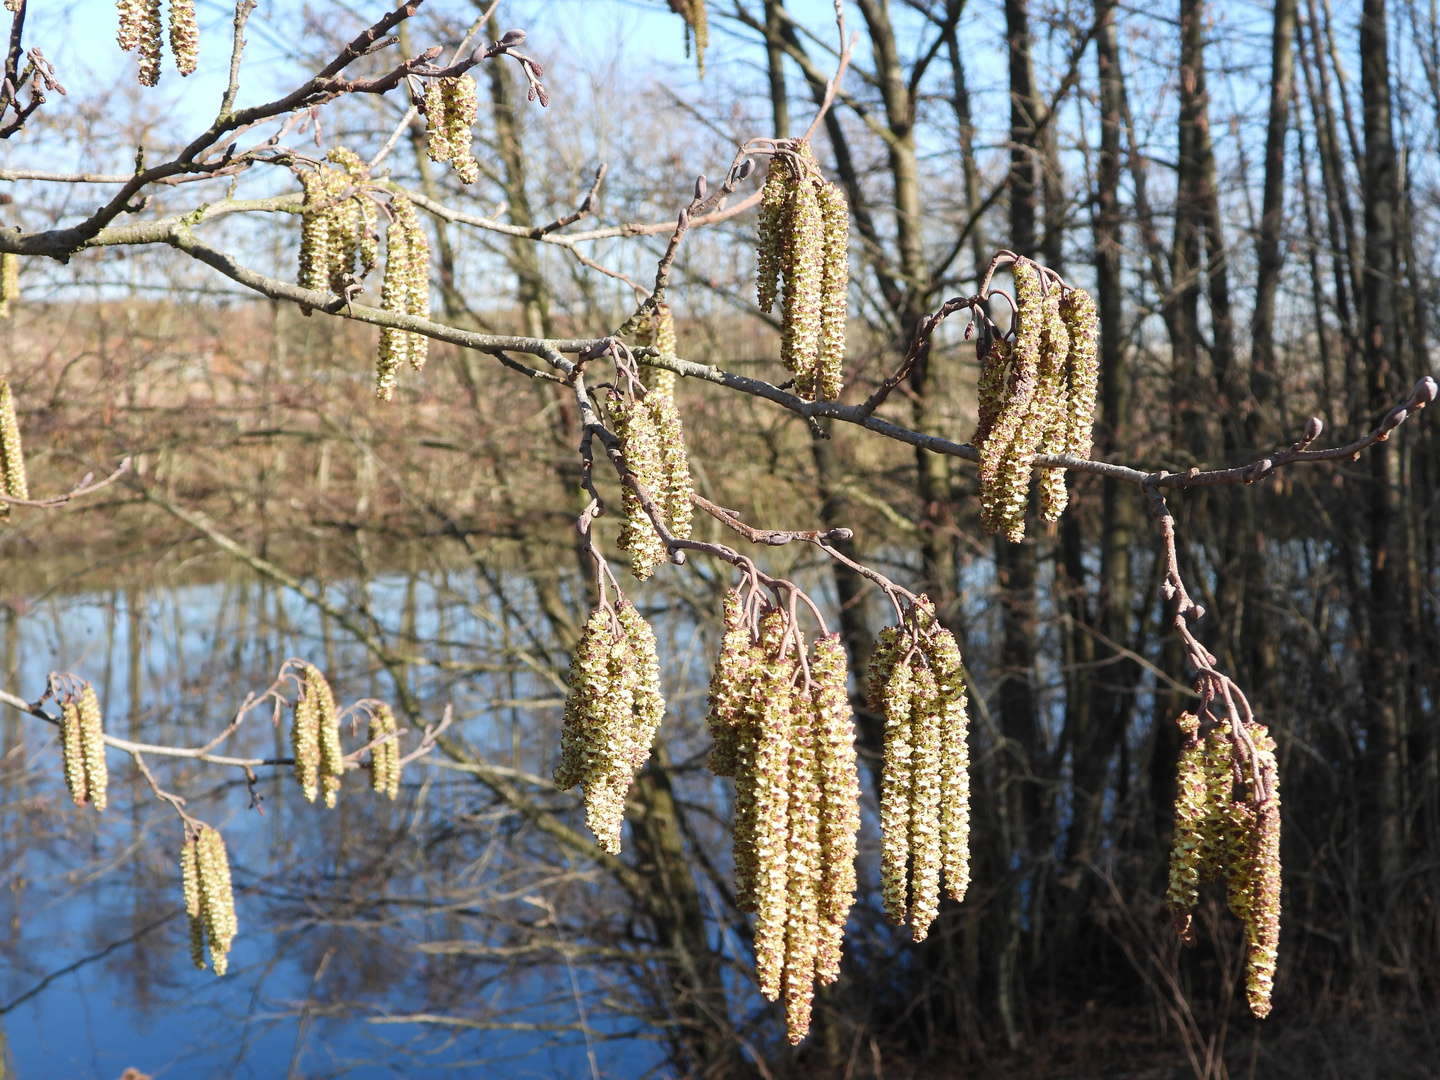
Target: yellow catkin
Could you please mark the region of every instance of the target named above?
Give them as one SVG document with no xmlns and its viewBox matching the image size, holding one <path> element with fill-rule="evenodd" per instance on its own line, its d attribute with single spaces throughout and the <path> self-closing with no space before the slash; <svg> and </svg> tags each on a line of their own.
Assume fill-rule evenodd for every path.
<svg viewBox="0 0 1440 1080">
<path fill-rule="evenodd" d="M 1038 448 L 1046 453 L 1061 454 L 1068 450 L 1069 420 L 1069 391 L 1066 368 L 1070 349 L 1068 328 L 1061 315 L 1061 303 L 1058 286 L 1053 285 L 1044 302 L 1044 319 L 1042 331 L 1042 356 L 1035 401 L 1032 405 L 1033 424 L 1039 435 Z M 1068 504 L 1066 474 L 1064 468 L 1049 468 L 1041 470 L 1039 487 L 1042 518 L 1048 522 L 1056 522 Z"/>
<path fill-rule="evenodd" d="M 1254 1016 L 1262 1019 L 1270 1013 L 1280 931 L 1281 885 L 1280 847 L 1280 802 L 1278 766 L 1274 753 L 1276 744 L 1260 723 L 1247 723 L 1247 730 L 1256 748 L 1256 765 L 1269 796 L 1256 810 L 1253 842 L 1250 849 L 1251 863 L 1247 869 L 1249 878 L 1249 918 L 1246 925 L 1247 963 L 1246 985 L 1247 1001 Z M 1259 798 L 1251 778 L 1246 778 L 1251 800 Z"/>
<path fill-rule="evenodd" d="M 707 725 L 714 743 L 708 762 L 709 767 L 716 776 L 733 777 L 738 776 L 741 730 L 750 663 L 750 632 L 743 616 L 742 603 L 739 591 L 732 589 L 727 592 L 723 604 L 723 635 L 709 685 Z"/>
<path fill-rule="evenodd" d="M 372 748 L 371 786 L 376 794 L 384 795 L 393 801 L 398 795 L 401 769 L 399 740 L 396 736 L 398 728 L 393 712 L 388 704 L 380 703 L 373 706 L 369 727 L 369 742 L 381 738 L 386 740 Z"/>
<path fill-rule="evenodd" d="M 786 250 L 789 246 L 786 225 L 788 198 L 787 175 L 790 167 L 780 158 L 772 158 L 763 189 L 759 213 L 757 251 L 757 302 L 762 312 L 770 313 L 779 294 L 779 286 Z"/>
<path fill-rule="evenodd" d="M 381 304 L 382 310 L 422 317 L 429 317 L 429 249 L 428 238 L 410 201 L 402 196 L 396 196 L 392 203 L 394 217 L 387 231 L 385 272 L 382 282 Z M 392 399 L 397 369 L 407 361 L 416 370 L 423 368 L 428 350 L 428 338 L 421 334 L 384 326 L 380 331 L 377 364 L 376 396 L 383 401 Z"/>
<path fill-rule="evenodd" d="M 440 80 L 444 85 L 446 141 L 450 150 L 450 160 L 461 183 L 468 185 L 479 180 L 479 168 L 471 150 L 471 131 L 478 115 L 478 98 L 474 79 L 468 73 Z"/>
<path fill-rule="evenodd" d="M 203 825 L 196 840 L 199 894 L 206 933 L 209 942 L 211 963 L 217 977 L 225 974 L 228 966 L 228 954 L 238 929 L 228 855 L 222 838 L 218 831 Z"/>
<path fill-rule="evenodd" d="M 19 499 L 29 499 L 28 479 L 18 424 L 14 395 L 6 377 L 0 376 L 0 493 Z M 8 504 L 0 503 L 0 520 L 9 516 Z"/>
<path fill-rule="evenodd" d="M 753 843 L 754 855 L 753 902 L 756 915 L 754 938 L 757 983 L 762 994 L 773 1001 L 781 994 L 784 968 L 788 896 L 790 786 L 788 764 L 790 760 L 793 701 L 791 690 L 796 665 L 791 655 L 776 652 L 783 639 L 784 617 L 776 611 L 762 619 L 762 647 L 765 651 L 764 676 L 757 704 L 754 759 L 748 768 L 753 771 Z"/>
<path fill-rule="evenodd" d="M 668 304 L 658 304 L 653 312 L 641 320 L 632 339 L 637 347 L 654 346 L 663 356 L 672 357 L 678 353 L 673 313 Z M 641 368 L 641 380 L 647 391 L 658 392 L 673 397 L 677 379 L 676 373 L 667 369 L 648 366 Z"/>
<path fill-rule="evenodd" d="M 340 739 L 338 714 L 332 690 L 323 673 L 313 665 L 305 665 L 305 695 L 314 698 L 316 737 L 318 752 L 317 770 L 326 808 L 334 808 L 345 768 Z"/>
<path fill-rule="evenodd" d="M 12 252 L 0 253 L 0 319 L 9 319 L 12 313 L 11 306 L 12 302 L 18 302 L 20 298 L 19 277 L 20 257 Z"/>
<path fill-rule="evenodd" d="M 1093 298 L 1086 290 L 1077 289 L 1068 291 L 1062 300 L 1060 313 L 1069 333 L 1069 350 L 1066 365 L 1070 391 L 1067 421 L 1067 451 L 1080 458 L 1089 458 L 1093 445 L 1093 415 L 1095 410 L 1099 375 L 1098 354 L 1098 315 Z"/>
<path fill-rule="evenodd" d="M 1018 324 L 1010 361 L 1009 393 L 1004 406 L 981 450 L 981 526 L 991 534 L 1003 528 L 1010 542 L 1022 541 L 1031 467 L 1040 433 L 1036 431 L 1031 414 L 1040 372 L 1043 308 L 1039 274 L 1034 265 L 1023 259 L 1015 264 L 1013 271 Z"/>
<path fill-rule="evenodd" d="M 83 751 L 83 727 L 77 703 L 68 694 L 61 706 L 61 742 L 63 770 L 67 786 L 74 805 L 83 807 L 89 798 Z"/>
<path fill-rule="evenodd" d="M 177 68 L 182 76 L 187 76 L 194 71 L 198 63 L 199 33 L 194 0 L 170 0 L 169 40 Z"/>
<path fill-rule="evenodd" d="M 664 453 L 651 409 L 642 402 L 627 397 L 611 401 L 615 429 L 628 470 L 646 490 L 652 500 L 663 507 L 665 487 Z M 622 508 L 626 518 L 618 540 L 618 546 L 632 555 L 632 574 L 642 582 L 652 575 L 654 567 L 666 561 L 666 550 L 638 495 L 625 483 L 622 492 Z"/>
<path fill-rule="evenodd" d="M 554 773 L 554 782 L 562 789 L 584 785 L 587 823 L 602 851 L 619 854 L 626 798 L 635 773 L 644 766 L 665 709 L 654 631 L 628 600 L 621 598 L 613 615 L 602 607 L 593 610 L 572 656 L 561 748 L 561 761 Z"/>
<path fill-rule="evenodd" d="M 911 866 L 909 917 L 913 941 L 923 941 L 938 912 L 942 847 L 939 826 L 940 780 L 940 738 L 938 687 L 933 671 L 928 661 L 916 665 L 913 675 L 910 736 L 911 758 L 910 848 Z"/>
<path fill-rule="evenodd" d="M 924 648 L 936 680 L 940 731 L 940 807 L 941 863 L 946 895 L 957 902 L 964 900 L 970 880 L 970 804 L 967 694 L 962 657 L 957 642 L 949 630 L 935 625 Z"/>
<path fill-rule="evenodd" d="M 709 45 L 707 0 L 690 0 L 690 6 L 691 16 L 690 25 L 695 37 L 697 68 L 698 75 L 703 79 L 705 72 L 704 54 Z"/>
<path fill-rule="evenodd" d="M 105 748 L 102 715 L 97 696 L 91 683 L 87 681 L 82 684 L 76 703 L 80 726 L 81 744 L 88 799 L 98 812 L 107 808 L 108 771 L 105 759 Z"/>
<path fill-rule="evenodd" d="M 143 85 L 154 87 L 158 82 L 161 68 L 163 31 L 162 26 L 161 0 L 141 0 L 141 7 L 138 46 L 139 80 Z"/>
<path fill-rule="evenodd" d="M 819 941 L 816 948 L 815 975 L 823 985 L 834 982 L 839 975 L 843 934 L 856 889 L 855 861 L 860 820 L 860 794 L 854 727 L 847 689 L 846 654 L 838 634 L 820 638 L 816 643 L 812 674 L 815 680 L 816 743 L 820 777 L 820 826 L 819 833 L 821 873 L 818 893 Z"/>
<path fill-rule="evenodd" d="M 676 403 L 671 395 L 656 390 L 646 394 L 645 405 L 650 412 L 660 449 L 660 503 L 667 527 L 674 536 L 684 539 L 690 537 L 692 512 L 691 499 L 693 488 L 682 422 Z"/>
<path fill-rule="evenodd" d="M 913 758 L 911 713 L 913 701 L 913 675 L 910 658 L 907 654 L 894 665 L 882 690 L 883 712 L 885 718 L 880 811 L 882 838 L 881 861 L 882 903 L 885 916 L 895 925 L 903 924 L 908 913 L 906 870 L 911 848 L 911 820 L 913 781 Z"/>
<path fill-rule="evenodd" d="M 788 215 L 789 240 L 783 268 L 785 277 L 782 316 L 781 361 L 794 376 L 797 393 L 804 397 L 814 398 L 816 373 L 823 323 L 821 304 L 824 266 L 824 227 L 818 196 L 807 170 L 792 168 L 788 182 L 790 205 Z M 801 163 L 810 160 L 807 147 Z"/>
<path fill-rule="evenodd" d="M 817 366 L 817 399 L 838 400 L 843 384 L 848 295 L 848 271 L 849 208 L 844 196 L 834 183 L 822 183 L 818 189 L 823 231 L 823 266 L 820 292 L 822 319 L 820 351 Z"/>
<path fill-rule="evenodd" d="M 1011 353 L 1011 343 L 1004 337 L 996 335 L 982 360 L 977 385 L 977 428 L 970 442 L 978 448 L 983 447 L 990 436 L 997 420 L 1004 410 L 1008 390 L 1006 381 Z"/>
<path fill-rule="evenodd" d="M 320 756 L 319 735 L 319 716 L 316 698 L 303 683 L 293 707 L 291 738 L 294 773 L 301 786 L 305 798 L 313 803 L 318 796 Z"/>
<path fill-rule="evenodd" d="M 1204 757 L 1205 815 L 1198 848 L 1197 868 L 1200 882 L 1204 884 L 1219 880 L 1224 875 L 1228 859 L 1226 849 L 1227 820 L 1232 799 L 1234 782 L 1232 745 L 1227 731 L 1217 725 L 1207 736 Z"/>
<path fill-rule="evenodd" d="M 449 142 L 449 126 L 446 121 L 447 110 L 443 80 L 430 80 L 425 87 L 423 111 L 427 121 L 426 146 L 428 158 L 438 163 L 448 162 L 453 155 L 453 148 Z"/>
<path fill-rule="evenodd" d="M 820 826 L 821 794 L 811 702 L 796 688 L 791 695 L 790 754 L 786 860 L 787 893 L 785 967 L 782 985 L 788 1038 L 792 1045 L 800 1042 L 809 1030 L 819 928 L 817 885 L 821 871 Z"/>
<path fill-rule="evenodd" d="M 1207 818 L 1207 796 L 1204 743 L 1197 737 L 1199 722 L 1195 714 L 1185 713 L 1177 719 L 1183 741 L 1178 763 L 1174 812 L 1174 829 L 1166 903 L 1181 938 L 1188 944 L 1194 944 L 1193 912 L 1198 902 L 1201 849 Z"/>
<path fill-rule="evenodd" d="M 205 930 L 200 889 L 197 845 L 194 839 L 187 835 L 181 851 L 180 860 L 183 897 L 189 924 L 189 938 L 191 961 L 197 969 L 203 970 L 206 966 L 204 957 L 205 939 Z"/>
</svg>

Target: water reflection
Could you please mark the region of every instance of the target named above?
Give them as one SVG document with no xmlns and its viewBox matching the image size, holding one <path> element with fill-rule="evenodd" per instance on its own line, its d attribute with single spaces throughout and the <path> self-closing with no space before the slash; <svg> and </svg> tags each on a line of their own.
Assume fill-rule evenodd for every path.
<svg viewBox="0 0 1440 1080">
<path fill-rule="evenodd" d="M 186 795 L 189 811 L 223 831 L 233 859 L 240 930 L 225 979 L 190 967 L 177 861 L 182 832 L 176 814 L 156 801 L 129 759 L 111 750 L 111 807 L 103 816 L 73 808 L 64 790 L 55 730 L 6 709 L 0 769 L 1 1019 L 8 1075 L 117 1078 L 130 1066 L 152 1076 L 395 1076 L 502 1067 L 506 1075 L 641 1075 L 664 1058 L 653 1028 L 621 1007 L 636 994 L 625 973 L 644 963 L 645 941 L 608 941 L 610 967 L 586 962 L 603 946 L 577 933 L 567 947 L 564 912 L 586 896 L 603 911 L 604 888 L 590 865 L 558 858 L 468 775 L 433 763 L 411 765 L 396 803 L 372 796 L 364 772 L 348 774 L 337 810 L 306 804 L 287 769 L 260 768 L 253 793 L 242 772 L 148 757 L 161 785 Z M 50 670 L 74 671 L 95 682 L 109 731 L 141 742 L 195 746 L 222 730 L 247 690 L 265 688 L 286 656 L 301 656 L 323 667 L 345 702 L 370 695 L 393 700 L 398 677 L 432 718 L 453 702 L 462 742 L 518 775 L 549 775 L 558 726 L 557 652 L 533 637 L 533 601 L 523 582 L 506 583 L 508 594 L 438 571 L 328 586 L 338 605 L 431 663 L 387 671 L 347 633 L 296 596 L 241 574 L 185 586 L 49 596 L 0 625 L 0 669 L 6 687 L 34 700 Z M 248 717 L 226 751 L 265 758 L 287 755 L 288 714 L 275 727 L 267 707 Z M 703 668 L 703 650 L 689 621 L 675 618 L 661 636 L 674 680 Z M 568 812 L 574 797 L 535 789 L 548 806 Z M 697 694 L 676 682 L 671 694 L 693 714 Z M 682 731 L 670 753 L 683 756 L 700 745 Z M 526 944 L 537 926 L 550 928 L 542 944 Z"/>
</svg>

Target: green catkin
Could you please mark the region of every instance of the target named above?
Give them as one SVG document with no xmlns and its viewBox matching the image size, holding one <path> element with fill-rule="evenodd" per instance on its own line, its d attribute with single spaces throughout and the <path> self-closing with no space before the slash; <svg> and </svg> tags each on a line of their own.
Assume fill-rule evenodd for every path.
<svg viewBox="0 0 1440 1080">
<path fill-rule="evenodd" d="M 645 405 L 650 412 L 659 443 L 661 460 L 659 501 L 667 527 L 673 536 L 684 539 L 690 537 L 691 529 L 693 484 L 690 471 L 682 421 L 673 397 L 657 390 L 646 394 Z"/>
<path fill-rule="evenodd" d="M 204 956 L 205 940 L 205 925 L 203 915 L 199 879 L 199 871 L 196 841 L 187 834 L 180 856 L 182 887 L 184 902 L 189 924 L 189 939 L 191 960 L 195 968 L 202 970 L 206 967 Z"/>
<path fill-rule="evenodd" d="M 663 509 L 665 486 L 664 453 L 651 409 L 641 400 L 619 398 L 611 401 L 615 429 L 628 470 L 645 489 L 655 503 Z M 632 574 L 643 582 L 653 574 L 654 567 L 666 561 L 666 550 L 638 495 L 626 483 L 622 489 L 622 508 L 626 518 L 618 540 L 618 546 L 632 555 Z"/>
<path fill-rule="evenodd" d="M 194 0 L 170 0 L 169 39 L 173 57 L 181 76 L 187 76 L 195 70 L 198 62 L 199 33 Z"/>
<path fill-rule="evenodd" d="M 1178 764 L 1173 838 L 1166 903 L 1173 918 L 1177 932 L 1186 944 L 1194 944 L 1193 912 L 1198 902 L 1201 849 L 1207 818 L 1207 787 L 1205 781 L 1205 744 L 1197 735 L 1199 723 L 1195 714 L 1184 713 L 1177 720 L 1183 741 Z"/>
<path fill-rule="evenodd" d="M 222 838 L 218 831 L 206 826 L 202 826 L 195 842 L 200 904 L 210 949 L 211 965 L 217 976 L 225 975 L 228 965 L 228 953 L 238 929 L 228 855 Z"/>
<path fill-rule="evenodd" d="M 83 807 L 88 799 L 88 789 L 83 750 L 83 727 L 77 703 L 68 694 L 61 705 L 61 742 L 63 770 L 68 790 L 75 806 Z"/>
<path fill-rule="evenodd" d="M 657 304 L 654 311 L 641 321 L 634 336 L 634 342 L 637 347 L 652 346 L 663 356 L 672 357 L 678 353 L 673 314 L 668 304 Z M 656 392 L 673 397 L 677 379 L 676 373 L 664 368 L 646 366 L 641 369 L 641 380 L 648 392 Z"/>
<path fill-rule="evenodd" d="M 1073 289 L 1062 298 L 1060 314 L 1069 332 L 1069 350 L 1066 367 L 1069 384 L 1069 405 L 1067 417 L 1067 451 L 1076 457 L 1089 459 L 1093 446 L 1093 416 L 1096 404 L 1099 371 L 1097 358 L 1098 316 L 1094 300 L 1086 290 Z"/>
<path fill-rule="evenodd" d="M 790 803 L 789 765 L 794 718 L 793 685 L 795 662 L 789 655 L 766 654 L 765 698 L 760 702 L 754 769 L 755 925 L 756 977 L 761 994 L 773 1001 L 781 994 L 785 956 L 788 898 Z"/>
<path fill-rule="evenodd" d="M 479 180 L 479 166 L 471 151 L 471 130 L 476 121 L 478 113 L 478 98 L 474 79 L 467 73 L 456 77 L 443 79 L 446 109 L 445 117 L 446 139 L 451 151 L 451 160 L 457 178 L 465 185 L 473 184 Z"/>
<path fill-rule="evenodd" d="M 707 0 L 690 0 L 690 7 L 691 15 L 690 26 L 694 34 L 696 51 L 697 71 L 699 77 L 703 79 L 705 72 L 704 54 L 709 45 Z"/>
<path fill-rule="evenodd" d="M 0 376 L 0 492 L 14 498 L 29 499 L 28 480 L 18 423 L 14 395 L 6 377 Z M 0 503 L 0 521 L 9 516 L 9 504 Z"/>
<path fill-rule="evenodd" d="M 1068 328 L 1061 315 L 1061 303 L 1058 286 L 1052 284 L 1044 303 L 1044 321 L 1042 333 L 1042 358 L 1035 402 L 1032 406 L 1035 425 L 1041 433 L 1038 449 L 1049 454 L 1064 454 L 1068 449 L 1069 421 L 1069 393 L 1066 368 L 1070 348 Z M 1068 504 L 1066 472 L 1062 467 L 1041 469 L 1039 488 L 1042 517 L 1047 522 L 1056 523 Z"/>
<path fill-rule="evenodd" d="M 87 681 L 82 684 L 76 703 L 79 722 L 82 756 L 88 799 L 97 811 L 103 811 L 107 808 L 108 772 L 105 757 L 103 719 L 97 696 L 91 683 Z"/>
<path fill-rule="evenodd" d="M 423 111 L 427 121 L 426 142 L 427 155 L 433 161 L 441 163 L 450 161 L 454 152 L 448 141 L 449 126 L 446 122 L 446 111 L 445 90 L 442 80 L 430 80 L 425 87 Z"/>
<path fill-rule="evenodd" d="M 1197 865 L 1200 883 L 1204 884 L 1219 880 L 1224 876 L 1228 859 L 1226 849 L 1227 818 L 1232 801 L 1234 781 L 1232 744 L 1228 733 L 1218 725 L 1207 735 L 1204 760 L 1205 802 L 1205 817 L 1199 843 Z"/>
<path fill-rule="evenodd" d="M 1247 1001 L 1254 1016 L 1261 1020 L 1270 1013 L 1279 942 L 1281 892 L 1279 792 L 1278 764 L 1274 754 L 1276 743 L 1261 724 L 1250 722 L 1245 726 L 1256 749 L 1256 765 L 1269 796 L 1254 813 L 1255 825 L 1249 851 L 1249 917 L 1246 923 L 1247 962 L 1246 986 Z M 1245 779 L 1251 800 L 1258 799 L 1251 776 Z"/>
<path fill-rule="evenodd" d="M 820 875 L 820 789 L 813 713 L 810 702 L 800 689 L 793 687 L 791 697 L 789 783 L 786 858 L 787 893 L 785 963 L 782 984 L 788 1039 L 792 1045 L 798 1044 L 809 1031 L 819 929 L 817 886 Z"/>
<path fill-rule="evenodd" d="M 820 349 L 817 366 L 817 400 L 838 400 L 843 384 L 848 294 L 848 269 L 849 208 L 844 196 L 834 183 L 822 183 L 818 189 L 823 232 L 823 266 L 820 290 L 822 318 Z"/>
<path fill-rule="evenodd" d="M 582 783 L 589 772 L 596 745 L 594 737 L 599 715 L 609 692 L 609 645 L 611 637 L 610 617 L 603 608 L 595 608 L 590 614 L 572 653 L 568 679 L 569 690 L 566 701 L 561 738 L 561 759 L 553 774 L 554 783 L 560 790 L 568 790 Z"/>
<path fill-rule="evenodd" d="M 997 418 L 981 452 L 981 525 L 991 534 L 1003 528 L 1010 542 L 1022 541 L 1031 467 L 1039 438 L 1031 413 L 1040 373 L 1043 308 L 1039 273 L 1033 264 L 1021 259 L 1013 268 L 1018 325 L 1011 355 L 1009 393 L 1003 410 Z"/>
<path fill-rule="evenodd" d="M 398 195 L 392 199 L 393 219 L 387 231 L 385 272 L 382 281 L 381 306 L 383 310 L 423 317 L 429 315 L 429 240 L 410 200 Z M 398 370 L 406 361 L 416 370 L 423 368 L 428 350 L 428 338 L 421 334 L 384 326 L 380 331 L 377 361 L 376 397 L 382 400 L 391 400 Z"/>
<path fill-rule="evenodd" d="M 918 943 L 926 938 L 929 927 L 938 913 L 942 845 L 939 827 L 940 779 L 940 738 L 938 686 L 929 662 L 919 662 L 914 667 L 909 742 L 911 753 L 910 835 L 911 874 L 908 912 L 913 940 Z"/>
<path fill-rule="evenodd" d="M 942 870 L 947 896 L 958 902 L 964 900 L 970 880 L 970 809 L 967 693 L 962 659 L 958 644 L 950 630 L 935 626 L 926 647 L 926 654 L 936 679 L 941 733 L 940 819 L 939 823 L 942 846 Z"/>
</svg>

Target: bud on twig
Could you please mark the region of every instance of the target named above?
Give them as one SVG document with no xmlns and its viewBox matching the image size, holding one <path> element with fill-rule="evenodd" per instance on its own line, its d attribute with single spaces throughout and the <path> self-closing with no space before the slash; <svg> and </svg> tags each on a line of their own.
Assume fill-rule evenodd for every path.
<svg viewBox="0 0 1440 1080">
<path fill-rule="evenodd" d="M 1388 433 L 1397 427 L 1407 419 L 1409 410 L 1402 404 L 1393 409 L 1386 415 L 1381 424 L 1381 433 Z"/>
<path fill-rule="evenodd" d="M 737 184 L 747 178 L 752 172 L 754 168 L 754 159 L 747 157 L 741 161 L 735 170 L 734 175 L 734 180 Z"/>
<path fill-rule="evenodd" d="M 1323 421 L 1318 417 L 1313 416 L 1307 421 L 1302 438 L 1302 444 L 1307 445 L 1317 439 L 1323 431 L 1324 427 Z"/>
<path fill-rule="evenodd" d="M 694 186 L 694 200 L 699 203 L 705 199 L 708 189 L 705 176 L 703 174 L 696 178 Z"/>
<path fill-rule="evenodd" d="M 521 29 L 513 29 L 506 32 L 499 41 L 507 48 L 512 48 L 520 46 L 526 41 L 527 35 L 525 30 Z"/>
</svg>

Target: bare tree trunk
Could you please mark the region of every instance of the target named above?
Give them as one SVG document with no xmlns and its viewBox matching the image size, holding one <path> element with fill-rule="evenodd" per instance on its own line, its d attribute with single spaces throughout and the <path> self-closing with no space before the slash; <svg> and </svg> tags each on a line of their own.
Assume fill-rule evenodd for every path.
<svg viewBox="0 0 1440 1080">
<path fill-rule="evenodd" d="M 1294 64 L 1293 49 L 1297 11 L 1296 0 L 1276 0 L 1272 41 L 1272 67 L 1269 115 L 1267 129 L 1261 218 L 1257 243 L 1257 276 L 1255 309 L 1252 328 L 1251 389 L 1257 407 L 1252 415 L 1258 424 L 1274 391 L 1276 372 L 1274 349 L 1274 316 L 1282 259 L 1281 238 L 1284 218 L 1285 150 L 1290 105 L 1294 88 Z M 1256 424 L 1252 424 L 1252 443 L 1257 441 Z"/>
</svg>

